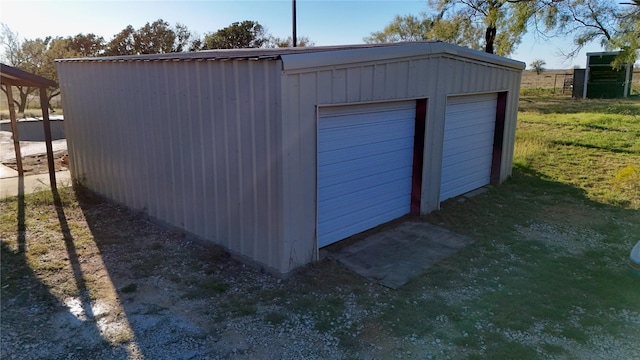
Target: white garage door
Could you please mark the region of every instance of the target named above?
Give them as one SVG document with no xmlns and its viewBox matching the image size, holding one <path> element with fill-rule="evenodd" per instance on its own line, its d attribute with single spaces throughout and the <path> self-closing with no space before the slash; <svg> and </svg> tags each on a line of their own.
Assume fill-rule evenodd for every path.
<svg viewBox="0 0 640 360">
<path fill-rule="evenodd" d="M 450 97 L 447 101 L 445 124 L 441 182 L 440 201 L 471 191 L 490 183 L 494 134 L 497 104 L 497 94 L 490 94 Z"/>
<path fill-rule="evenodd" d="M 322 108 L 319 113 L 318 136 L 318 246 L 322 247 L 404 215 L 410 212 L 412 166 L 416 101 L 407 102 Z"/>
</svg>

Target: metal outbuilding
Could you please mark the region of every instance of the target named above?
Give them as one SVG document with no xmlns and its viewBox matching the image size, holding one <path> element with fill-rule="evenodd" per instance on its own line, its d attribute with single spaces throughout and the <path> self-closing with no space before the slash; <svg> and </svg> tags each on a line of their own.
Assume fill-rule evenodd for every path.
<svg viewBox="0 0 640 360">
<path fill-rule="evenodd" d="M 520 81 L 524 63 L 440 42 L 277 49 L 216 50 L 203 52 L 57 60 L 72 175 L 92 190 L 192 234 L 225 246 L 232 252 L 251 259 L 270 271 L 283 274 L 317 259 L 320 248 L 406 214 L 426 213 L 438 209 L 442 201 L 485 185 L 504 181 L 511 173 Z"/>
<path fill-rule="evenodd" d="M 582 83 L 582 98 L 625 98 L 631 95 L 633 70 L 633 64 L 629 63 L 622 65 L 619 69 L 611 65 L 620 52 L 594 52 L 592 53 L 587 53 L 587 63 L 584 76 L 585 79 Z"/>
</svg>

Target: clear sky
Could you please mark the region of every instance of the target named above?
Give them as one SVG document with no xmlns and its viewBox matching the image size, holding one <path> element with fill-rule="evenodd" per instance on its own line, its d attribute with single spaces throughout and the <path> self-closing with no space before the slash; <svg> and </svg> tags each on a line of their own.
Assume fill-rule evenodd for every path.
<svg viewBox="0 0 640 360">
<path fill-rule="evenodd" d="M 108 41 L 128 25 L 137 28 L 161 18 L 173 25 L 180 23 L 185 25 L 194 33 L 202 35 L 225 27 L 236 21 L 250 20 L 257 21 L 272 35 L 285 38 L 291 35 L 292 0 L 260 0 L 256 1 L 242 0 L 231 1 L 213 0 L 189 1 L 146 1 L 140 0 L 120 1 L 110 0 L 60 1 L 0 0 L 0 21 L 8 26 L 22 38 L 30 39 L 49 36 L 71 36 L 81 33 L 94 33 L 104 37 Z M 363 43 L 363 39 L 372 32 L 382 30 L 396 15 L 419 14 L 427 9 L 427 0 L 297 0 L 297 12 L 298 36 L 307 36 L 318 45 L 339 45 Z M 568 49 L 571 44 L 571 39 L 557 39 L 548 42 L 537 40 L 531 35 L 527 35 L 511 57 L 529 64 L 537 58 L 546 61 L 548 69 L 561 68 L 571 68 L 575 65 L 586 66 L 585 52 L 604 51 L 596 44 L 590 45 L 574 59 L 566 61 L 559 54 L 561 49 Z"/>
</svg>

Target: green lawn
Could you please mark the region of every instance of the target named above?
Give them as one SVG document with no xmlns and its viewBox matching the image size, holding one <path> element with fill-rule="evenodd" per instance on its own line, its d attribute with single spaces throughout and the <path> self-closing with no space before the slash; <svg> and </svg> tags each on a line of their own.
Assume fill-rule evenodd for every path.
<svg viewBox="0 0 640 360">
<path fill-rule="evenodd" d="M 525 96 L 521 100 L 514 165 L 519 170 L 537 172 L 542 178 L 560 182 L 584 190 L 588 198 L 601 202 L 640 210 L 640 99 L 628 100 L 578 100 Z"/>
</svg>

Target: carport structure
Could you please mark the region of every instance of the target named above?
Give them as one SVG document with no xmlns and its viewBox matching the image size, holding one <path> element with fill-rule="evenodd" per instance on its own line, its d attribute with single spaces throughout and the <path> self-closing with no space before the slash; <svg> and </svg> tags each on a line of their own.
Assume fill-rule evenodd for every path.
<svg viewBox="0 0 640 360">
<path fill-rule="evenodd" d="M 18 173 L 20 177 L 24 176 L 19 140 L 19 136 L 14 102 L 12 90 L 12 86 L 21 86 L 34 87 L 39 89 L 40 98 L 47 154 L 48 165 L 50 180 L 52 188 L 56 187 L 54 158 L 53 160 L 52 138 L 49 117 L 49 101 L 45 91 L 49 87 L 55 87 L 58 85 L 54 81 L 4 64 L 0 64 L 0 75 L 1 79 L 0 84 L 6 87 L 6 91 L 12 132 Z"/>
</svg>

